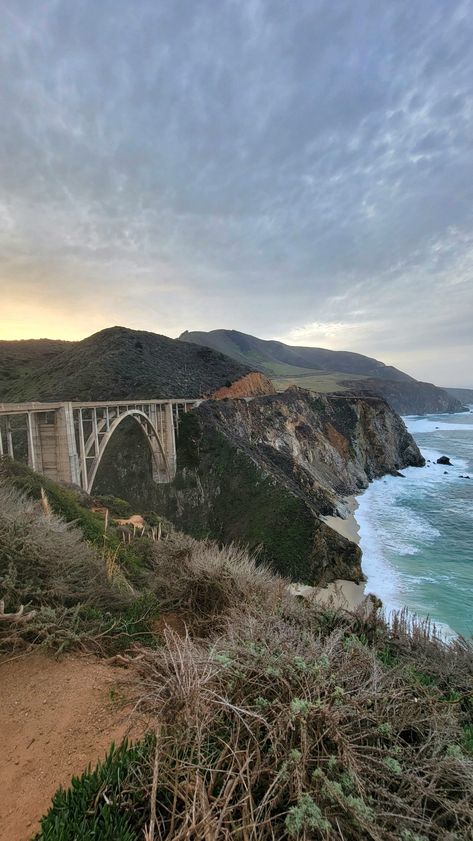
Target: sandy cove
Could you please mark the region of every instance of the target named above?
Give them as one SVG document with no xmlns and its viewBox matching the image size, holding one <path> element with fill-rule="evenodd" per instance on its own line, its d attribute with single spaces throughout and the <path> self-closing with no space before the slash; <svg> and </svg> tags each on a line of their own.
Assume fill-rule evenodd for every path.
<svg viewBox="0 0 473 841">
<path fill-rule="evenodd" d="M 315 588 L 301 584 L 292 584 L 290 590 L 296 595 L 303 595 L 314 594 L 318 603 L 326 605 L 330 604 L 334 606 L 354 611 L 363 601 L 366 596 L 365 583 L 358 584 L 352 581 L 343 579 L 338 579 L 323 588 Z M 352 542 L 360 545 L 359 526 L 354 515 L 359 505 L 355 496 L 351 496 L 343 500 L 344 509 L 346 517 L 334 516 L 320 517 L 323 521 L 335 531 Z"/>
</svg>

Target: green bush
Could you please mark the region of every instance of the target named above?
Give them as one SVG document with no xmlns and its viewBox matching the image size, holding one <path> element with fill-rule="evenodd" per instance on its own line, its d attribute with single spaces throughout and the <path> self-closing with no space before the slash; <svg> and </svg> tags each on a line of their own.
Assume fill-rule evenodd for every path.
<svg viewBox="0 0 473 841">
<path fill-rule="evenodd" d="M 118 497 L 110 495 L 96 496 L 96 501 L 101 505 L 108 508 L 111 516 L 117 518 L 128 518 L 132 513 L 130 503 Z"/>
</svg>

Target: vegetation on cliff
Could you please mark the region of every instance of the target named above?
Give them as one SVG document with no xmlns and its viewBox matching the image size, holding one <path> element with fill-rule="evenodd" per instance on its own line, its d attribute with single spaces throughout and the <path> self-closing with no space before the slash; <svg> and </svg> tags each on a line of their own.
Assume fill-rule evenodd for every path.
<svg viewBox="0 0 473 841">
<path fill-rule="evenodd" d="M 252 401 L 230 400 L 206 403 L 182 419 L 178 441 L 178 473 L 173 483 L 156 488 L 157 505 L 177 527 L 197 537 L 210 536 L 225 543 L 236 541 L 260 553 L 260 557 L 276 571 L 295 580 L 310 584 L 318 584 L 340 578 L 361 581 L 360 549 L 323 523 L 318 516 L 336 513 L 339 496 L 355 493 L 372 479 L 410 464 L 423 465 L 423 460 L 413 440 L 396 414 L 381 400 L 368 401 L 313 395 L 300 389 L 291 389 L 283 394 L 258 398 Z"/>
<path fill-rule="evenodd" d="M 13 616 L 12 622 L 0 622 L 0 653 L 16 648 L 24 650 L 40 644 L 60 652 L 77 647 L 98 651 L 115 651 L 130 645 L 134 635 L 149 638 L 150 624 L 158 615 L 157 601 L 147 581 L 147 562 L 152 545 L 145 537 L 128 546 L 123 545 L 111 522 L 106 533 L 104 520 L 90 509 L 90 499 L 78 491 L 62 487 L 22 465 L 5 458 L 0 461 L 0 595 L 5 613 Z M 22 604 L 25 615 L 14 618 Z"/>
</svg>

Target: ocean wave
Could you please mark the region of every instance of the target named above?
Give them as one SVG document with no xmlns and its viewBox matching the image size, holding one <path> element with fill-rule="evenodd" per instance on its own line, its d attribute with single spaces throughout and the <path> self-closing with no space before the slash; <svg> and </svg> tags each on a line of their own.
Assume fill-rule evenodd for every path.
<svg viewBox="0 0 473 841">
<path fill-rule="evenodd" d="M 470 501 L 470 483 L 459 477 L 469 471 L 473 478 L 473 424 L 444 421 L 430 417 L 408 419 L 408 426 L 415 435 L 427 462 L 424 468 L 407 468 L 402 471 L 405 478 L 387 476 L 372 483 L 358 499 L 359 505 L 355 515 L 359 525 L 363 570 L 367 578 L 366 590 L 375 594 L 382 600 L 387 617 L 407 606 L 410 612 L 421 617 L 431 616 L 441 637 L 450 638 L 456 635 L 449 623 L 458 626 L 457 631 L 468 633 L 468 599 L 458 597 L 464 581 L 470 582 L 469 564 L 467 572 L 464 561 L 468 561 L 468 522 L 473 515 L 473 506 Z M 453 466 L 446 467 L 435 462 L 442 455 L 449 455 Z M 458 430 L 469 431 L 469 436 L 445 435 L 446 430 L 454 433 Z"/>
<path fill-rule="evenodd" d="M 433 420 L 421 417 L 404 417 L 403 419 L 409 432 L 412 434 L 429 433 L 438 431 L 442 432 L 443 431 L 469 431 L 473 430 L 473 424 L 463 423 L 458 423 Z"/>
</svg>

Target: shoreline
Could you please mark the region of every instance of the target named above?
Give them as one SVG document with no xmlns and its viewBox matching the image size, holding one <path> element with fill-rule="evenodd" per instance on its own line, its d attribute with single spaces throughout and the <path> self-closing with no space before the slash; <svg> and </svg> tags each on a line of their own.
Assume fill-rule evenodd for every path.
<svg viewBox="0 0 473 841">
<path fill-rule="evenodd" d="M 317 592 L 316 598 L 319 603 L 326 605 L 330 604 L 353 611 L 357 609 L 364 601 L 368 594 L 366 590 L 366 582 L 357 583 L 346 579 L 338 579 Z M 346 516 L 326 516 L 321 518 L 328 526 L 342 536 L 359 546 L 360 542 L 360 528 L 355 513 L 359 504 L 355 495 L 343 499 L 343 510 Z"/>
<path fill-rule="evenodd" d="M 321 516 L 320 519 L 332 529 L 342 536 L 359 546 L 360 542 L 360 528 L 356 518 L 355 513 L 359 506 L 359 504 L 356 496 L 353 495 L 342 499 L 343 511 L 347 516 Z"/>
<path fill-rule="evenodd" d="M 368 594 L 366 590 L 366 582 L 357 583 L 347 579 L 337 579 L 324 587 L 313 587 L 308 585 L 298 584 L 291 585 L 291 591 L 294 595 L 305 596 L 313 596 L 318 604 L 354 611 L 363 603 Z M 359 525 L 354 515 L 359 505 L 356 497 L 352 495 L 342 500 L 341 509 L 346 516 L 321 516 L 320 519 L 327 525 L 342 536 L 359 546 L 360 541 Z"/>
</svg>

